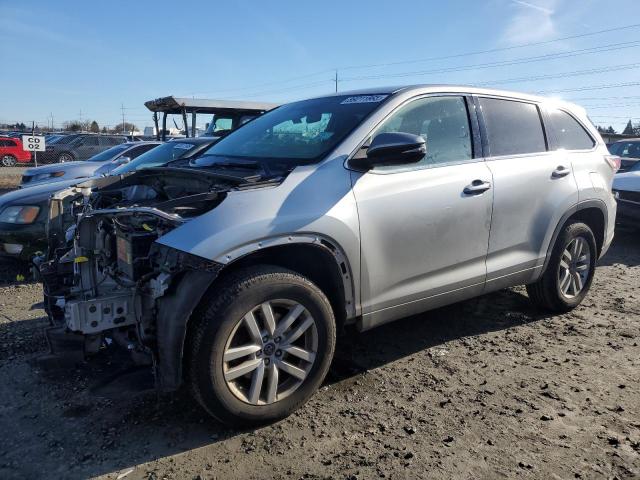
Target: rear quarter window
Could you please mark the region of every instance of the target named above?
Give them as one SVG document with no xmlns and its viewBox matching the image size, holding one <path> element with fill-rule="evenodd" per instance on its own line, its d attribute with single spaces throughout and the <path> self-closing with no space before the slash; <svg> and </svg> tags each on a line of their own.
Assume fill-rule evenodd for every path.
<svg viewBox="0 0 640 480">
<path fill-rule="evenodd" d="M 535 104 L 526 102 L 482 97 L 478 99 L 485 125 L 487 138 L 489 144 L 490 156 L 504 156 L 545 152 L 547 148 L 545 136 L 538 108 Z"/>
<path fill-rule="evenodd" d="M 592 149 L 595 145 L 595 141 L 578 121 L 567 112 L 557 109 L 549 109 L 548 113 L 551 126 L 555 136 L 555 149 L 576 150 Z"/>
</svg>

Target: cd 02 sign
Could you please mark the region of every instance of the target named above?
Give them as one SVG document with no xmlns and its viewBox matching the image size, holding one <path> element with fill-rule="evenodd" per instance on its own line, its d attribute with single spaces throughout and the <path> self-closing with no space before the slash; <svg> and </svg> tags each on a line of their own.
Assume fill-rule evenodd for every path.
<svg viewBox="0 0 640 480">
<path fill-rule="evenodd" d="M 45 151 L 45 136 L 36 136 L 22 135 L 23 150 L 28 151 Z"/>
</svg>

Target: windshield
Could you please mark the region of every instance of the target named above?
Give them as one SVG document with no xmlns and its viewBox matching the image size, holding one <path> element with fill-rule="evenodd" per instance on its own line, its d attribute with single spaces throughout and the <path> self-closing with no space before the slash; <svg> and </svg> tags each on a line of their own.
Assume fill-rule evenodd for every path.
<svg viewBox="0 0 640 480">
<path fill-rule="evenodd" d="M 233 118 L 228 116 L 214 115 L 211 121 L 208 125 L 206 130 L 205 135 L 210 136 L 214 135 L 218 132 L 231 130 L 233 126 Z"/>
<path fill-rule="evenodd" d="M 70 143 L 80 137 L 77 135 L 67 135 L 69 136 L 64 136 L 55 142 L 57 144 L 66 144 Z"/>
<path fill-rule="evenodd" d="M 129 149 L 131 147 L 126 144 L 121 144 L 108 149 L 90 158 L 86 161 L 95 162 L 104 162 L 113 159 L 117 155 Z"/>
<path fill-rule="evenodd" d="M 142 168 L 148 168 L 162 166 L 171 161 L 179 159 L 190 153 L 190 151 L 198 145 L 185 142 L 172 141 L 160 145 L 145 153 L 139 156 L 134 160 L 113 170 L 112 174 L 117 175 L 126 173 L 138 170 Z"/>
<path fill-rule="evenodd" d="M 199 167 L 206 166 L 214 167 L 216 163 L 228 163 L 228 158 L 256 159 L 271 165 L 285 162 L 291 167 L 318 162 L 340 142 L 368 115 L 381 104 L 388 95 L 354 95 L 329 97 L 307 100 L 284 105 L 257 118 L 223 138 L 207 150 L 194 164 Z"/>
<path fill-rule="evenodd" d="M 640 142 L 618 142 L 614 144 L 614 151 L 610 153 L 623 157 L 636 158 L 640 158 Z"/>
</svg>

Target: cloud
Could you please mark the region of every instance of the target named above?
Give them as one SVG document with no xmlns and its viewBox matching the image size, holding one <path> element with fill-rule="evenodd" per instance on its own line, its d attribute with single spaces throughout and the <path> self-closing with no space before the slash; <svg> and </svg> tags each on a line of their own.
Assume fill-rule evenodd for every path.
<svg viewBox="0 0 640 480">
<path fill-rule="evenodd" d="M 509 20 L 503 36 L 503 42 L 509 45 L 528 43 L 547 40 L 557 36 L 558 35 L 556 25 L 554 18 L 556 11 L 558 0 L 537 0 L 536 3 L 520 0 L 510 0 L 511 6 L 516 10 Z"/>
<path fill-rule="evenodd" d="M 533 9 L 541 12 L 547 15 L 551 15 L 555 12 L 553 10 L 544 7 L 519 0 L 511 0 L 512 2 L 513 3 Z"/>
</svg>

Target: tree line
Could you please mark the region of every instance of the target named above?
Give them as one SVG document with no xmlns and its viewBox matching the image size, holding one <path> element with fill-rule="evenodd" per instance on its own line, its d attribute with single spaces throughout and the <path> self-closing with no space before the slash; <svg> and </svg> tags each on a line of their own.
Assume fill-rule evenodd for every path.
<svg viewBox="0 0 640 480">
<path fill-rule="evenodd" d="M 112 127 L 104 126 L 100 127 L 97 121 L 93 120 L 79 121 L 75 120 L 63 122 L 62 129 L 65 131 L 75 132 L 108 133 L 112 134 L 119 133 L 125 133 L 130 134 L 134 131 L 138 131 L 138 128 L 135 124 L 127 122 L 118 124 Z M 27 125 L 23 122 L 18 122 L 13 124 L 0 124 L 0 129 L 21 132 L 29 132 L 33 129 L 31 125 Z M 39 133 L 55 130 L 48 127 L 36 125 L 34 130 Z"/>
</svg>

